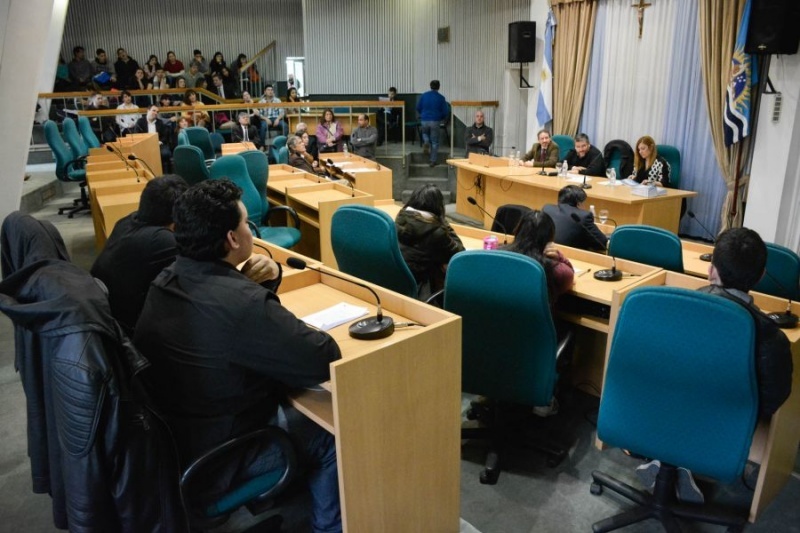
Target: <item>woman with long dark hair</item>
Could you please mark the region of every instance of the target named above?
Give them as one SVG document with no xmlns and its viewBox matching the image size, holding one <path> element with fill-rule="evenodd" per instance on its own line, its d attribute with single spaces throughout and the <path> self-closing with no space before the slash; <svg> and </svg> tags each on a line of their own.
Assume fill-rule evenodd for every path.
<svg viewBox="0 0 800 533">
<path fill-rule="evenodd" d="M 552 305 L 558 297 L 571 289 L 574 281 L 574 270 L 568 259 L 556 249 L 554 242 L 555 234 L 555 224 L 550 216 L 539 210 L 532 210 L 523 214 L 514 232 L 515 238 L 513 243 L 504 248 L 509 251 L 517 252 L 532 258 L 543 266 L 547 280 L 549 297 Z"/>
<path fill-rule="evenodd" d="M 446 220 L 443 194 L 435 185 L 427 184 L 416 189 L 398 214 L 395 221 L 401 252 L 420 288 L 420 296 L 435 292 L 443 287 L 446 268 L 453 255 L 464 250 L 463 243 Z"/>
</svg>

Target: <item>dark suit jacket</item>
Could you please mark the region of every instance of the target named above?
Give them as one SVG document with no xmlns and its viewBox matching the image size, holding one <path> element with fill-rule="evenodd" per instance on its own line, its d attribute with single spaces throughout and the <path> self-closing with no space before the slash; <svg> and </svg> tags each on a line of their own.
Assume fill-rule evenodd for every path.
<svg viewBox="0 0 800 533">
<path fill-rule="evenodd" d="M 251 125 L 248 128 L 248 135 L 249 141 L 254 143 L 256 147 L 260 147 L 262 143 L 259 135 L 258 130 L 255 126 Z M 243 142 L 243 133 L 241 125 L 237 123 L 231 130 L 231 142 Z"/>
<path fill-rule="evenodd" d="M 555 205 L 549 204 L 543 207 L 543 211 L 553 219 L 556 227 L 555 243 L 582 249 L 593 250 L 603 250 L 608 238 L 596 227 L 592 213 L 566 204 Z M 573 213 L 580 219 L 580 223 L 572 218 Z"/>
<path fill-rule="evenodd" d="M 590 176 L 605 176 L 605 164 L 602 153 L 595 146 L 591 146 L 584 157 L 579 157 L 575 149 L 570 150 L 566 157 L 570 170 L 573 166 L 581 166 L 586 168 L 579 173 Z"/>
<path fill-rule="evenodd" d="M 157 133 L 160 142 L 169 146 L 170 141 L 169 128 L 164 123 L 161 118 L 156 118 L 155 123 Z M 134 127 L 128 132 L 135 133 L 148 133 L 148 124 L 147 117 L 143 116 L 137 120 Z"/>
</svg>

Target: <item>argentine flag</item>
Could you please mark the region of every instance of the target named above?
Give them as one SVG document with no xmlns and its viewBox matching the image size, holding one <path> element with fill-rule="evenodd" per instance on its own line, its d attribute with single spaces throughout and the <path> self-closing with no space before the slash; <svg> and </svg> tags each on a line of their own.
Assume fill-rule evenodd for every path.
<svg viewBox="0 0 800 533">
<path fill-rule="evenodd" d="M 544 60 L 541 72 L 541 80 L 536 114 L 539 125 L 543 127 L 552 120 L 553 95 L 552 48 L 553 38 L 555 27 L 557 23 L 552 11 L 549 11 L 546 23 L 544 49 Z"/>
<path fill-rule="evenodd" d="M 750 109 L 751 105 L 751 87 L 757 83 L 757 73 L 753 68 L 750 54 L 744 52 L 745 45 L 751 8 L 751 0 L 747 0 L 744 9 L 731 62 L 730 78 L 726 94 L 726 102 L 723 117 L 724 143 L 728 147 L 740 141 L 749 134 Z"/>
</svg>

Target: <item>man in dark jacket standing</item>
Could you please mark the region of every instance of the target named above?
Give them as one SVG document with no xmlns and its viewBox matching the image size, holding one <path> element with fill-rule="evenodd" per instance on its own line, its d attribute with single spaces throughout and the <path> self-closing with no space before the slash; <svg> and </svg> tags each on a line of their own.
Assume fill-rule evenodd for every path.
<svg viewBox="0 0 800 533">
<path fill-rule="evenodd" d="M 329 363 L 341 357 L 338 345 L 329 334 L 311 328 L 282 306 L 275 293 L 282 277 L 280 267 L 266 255 L 252 255 L 253 242 L 239 188 L 228 180 L 208 180 L 191 187 L 177 201 L 174 208 L 175 234 L 179 254 L 174 264 L 164 270 L 152 284 L 136 329 L 134 343 L 151 362 L 153 368 L 149 378 L 157 405 L 161 406 L 174 433 L 181 458 L 186 463 L 227 440 L 274 424 L 287 429 L 308 469 L 313 511 L 312 527 L 315 532 L 341 532 L 336 451 L 333 436 L 289 407 L 280 408 L 287 388 L 311 387 L 330 378 Z M 233 481 L 248 479 L 275 469 L 275 457 L 268 448 L 242 458 L 240 469 L 220 475 L 208 497 L 226 490 Z"/>
<path fill-rule="evenodd" d="M 417 104 L 416 109 L 420 119 L 420 124 L 424 153 L 430 153 L 430 166 L 433 167 L 437 164 L 439 141 L 440 125 L 447 117 L 449 113 L 449 107 L 444 97 L 439 93 L 440 85 L 439 79 L 430 81 L 430 90 L 423 94 Z"/>
</svg>

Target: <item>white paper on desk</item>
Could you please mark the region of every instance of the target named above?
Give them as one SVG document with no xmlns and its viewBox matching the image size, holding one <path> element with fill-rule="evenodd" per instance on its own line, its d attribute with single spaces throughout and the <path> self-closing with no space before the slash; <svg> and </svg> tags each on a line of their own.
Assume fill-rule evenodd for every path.
<svg viewBox="0 0 800 533">
<path fill-rule="evenodd" d="M 367 314 L 368 310 L 364 307 L 359 307 L 343 302 L 317 312 L 300 319 L 308 324 L 320 330 L 327 331 L 347 322 L 352 321 Z"/>
<path fill-rule="evenodd" d="M 576 183 L 583 183 L 584 181 L 584 176 L 575 174 L 568 173 L 567 176 L 567 181 L 573 182 Z M 592 178 L 588 176 L 585 177 L 587 183 L 592 181 Z"/>
<path fill-rule="evenodd" d="M 626 185 L 620 180 L 618 180 L 613 183 L 608 180 L 603 181 L 599 182 L 599 186 L 600 185 L 615 187 Z"/>
<path fill-rule="evenodd" d="M 353 164 L 353 162 L 351 161 L 335 161 L 334 164 L 341 167 L 343 166 L 347 166 Z"/>
<path fill-rule="evenodd" d="M 369 172 L 377 170 L 375 168 L 361 167 L 359 168 L 350 168 L 349 167 L 348 172 L 352 173 Z"/>
<path fill-rule="evenodd" d="M 586 270 L 578 268 L 574 268 L 574 277 L 579 277 L 586 272 Z"/>
</svg>

